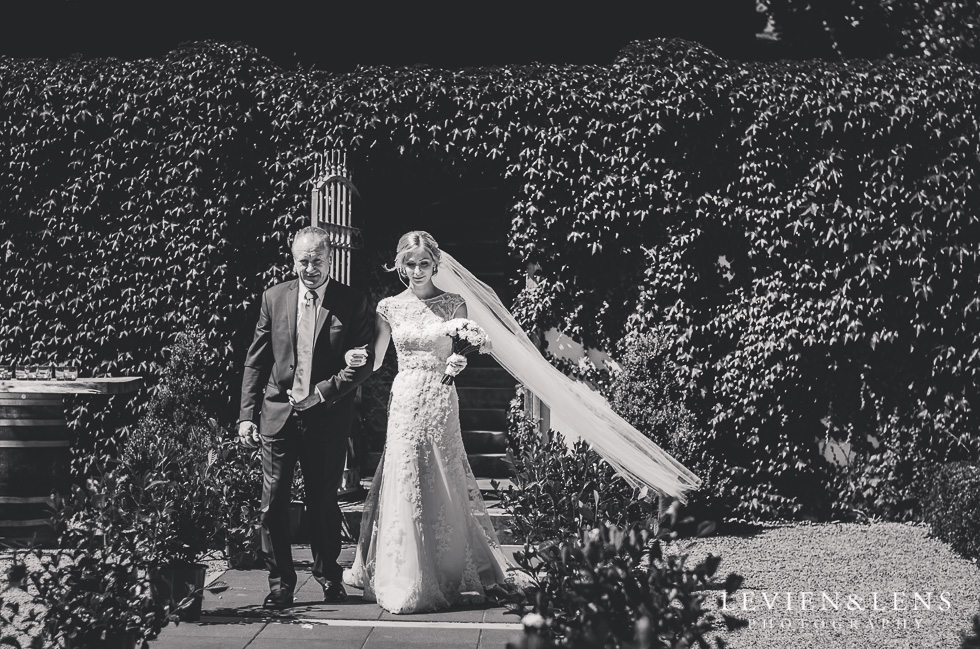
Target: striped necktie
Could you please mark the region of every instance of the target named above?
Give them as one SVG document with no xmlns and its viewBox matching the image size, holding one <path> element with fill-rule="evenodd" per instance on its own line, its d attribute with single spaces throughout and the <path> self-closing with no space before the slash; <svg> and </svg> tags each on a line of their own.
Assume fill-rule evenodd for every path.
<svg viewBox="0 0 980 649">
<path fill-rule="evenodd" d="M 306 294 L 306 299 L 304 305 L 299 311 L 296 333 L 296 367 L 292 389 L 293 400 L 301 401 L 310 395 L 310 380 L 312 365 L 313 347 L 317 308 L 317 297 L 315 291 L 309 290 Z"/>
</svg>

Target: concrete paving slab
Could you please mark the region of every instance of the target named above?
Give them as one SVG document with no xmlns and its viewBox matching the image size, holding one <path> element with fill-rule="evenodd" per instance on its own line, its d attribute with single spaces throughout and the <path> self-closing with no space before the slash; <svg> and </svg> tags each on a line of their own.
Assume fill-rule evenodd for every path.
<svg viewBox="0 0 980 649">
<path fill-rule="evenodd" d="M 401 649 L 415 647 L 442 647 L 456 649 L 477 649 L 481 631 L 477 629 L 468 629 L 408 628 L 374 627 L 361 649 Z"/>
<path fill-rule="evenodd" d="M 202 606 L 202 613 L 215 615 L 232 610 L 254 608 L 260 608 L 265 596 L 268 592 L 267 588 L 262 590 L 241 588 L 229 588 L 228 590 L 216 595 L 206 592 Z"/>
<path fill-rule="evenodd" d="M 222 638 L 210 637 L 176 636 L 163 633 L 159 638 L 149 643 L 150 649 L 243 649 L 250 646 L 254 638 Z"/>
<path fill-rule="evenodd" d="M 518 643 L 524 632 L 517 630 L 508 630 L 482 629 L 478 645 L 478 649 L 505 649 L 508 642 Z"/>
<path fill-rule="evenodd" d="M 322 639 L 314 640 L 292 639 L 288 640 L 278 639 L 264 639 L 259 637 L 249 645 L 247 649 L 360 649 L 362 643 L 352 642 L 350 638 L 344 637 L 339 637 L 335 639 Z"/>
<path fill-rule="evenodd" d="M 384 612 L 376 603 L 363 601 L 360 597 L 350 597 L 342 604 L 328 604 L 321 601 L 302 610 L 294 608 L 289 610 L 293 615 L 318 619 L 378 620 Z"/>
<path fill-rule="evenodd" d="M 265 622 L 260 620 L 252 621 L 238 616 L 230 617 L 209 617 L 203 616 L 199 622 L 183 622 L 178 625 L 169 624 L 163 631 L 169 636 L 204 638 L 210 637 L 229 638 L 233 637 L 252 638 L 265 626 Z"/>
<path fill-rule="evenodd" d="M 485 609 L 482 621 L 490 623 L 500 623 L 519 624 L 522 618 L 515 613 L 510 613 L 504 606 L 498 606 Z"/>
<path fill-rule="evenodd" d="M 349 599 L 340 605 L 323 603 L 321 589 L 310 573 L 312 559 L 308 546 L 293 546 L 299 579 L 294 606 L 283 612 L 264 611 L 260 606 L 268 590 L 267 574 L 264 568 L 249 570 L 230 570 L 218 575 L 212 583 L 221 582 L 218 592 L 206 591 L 202 621 L 164 628 L 160 638 L 151 644 L 151 649 L 240 649 L 302 649 L 306 648 L 383 649 L 398 647 L 439 647 L 467 649 L 504 649 L 507 641 L 520 635 L 520 627 L 500 628 L 499 624 L 514 625 L 520 622 L 516 615 L 507 615 L 504 607 L 488 604 L 454 608 L 448 611 L 406 615 L 394 615 L 383 610 L 376 603 L 363 601 L 360 589 L 348 588 Z M 352 545 L 344 548 L 340 560 L 342 565 L 350 565 L 354 549 Z"/>
<path fill-rule="evenodd" d="M 257 637 L 256 642 L 276 641 L 279 648 L 295 646 L 294 643 L 318 642 L 322 646 L 338 646 L 354 648 L 361 647 L 371 632 L 373 627 L 331 626 L 301 622 L 291 623 L 274 623 L 267 625 Z"/>
<path fill-rule="evenodd" d="M 381 620 L 424 622 L 422 621 L 441 622 L 469 622 L 473 623 L 483 621 L 486 606 L 482 605 L 474 607 L 455 607 L 449 610 L 426 613 L 395 614 L 382 610 Z"/>
</svg>

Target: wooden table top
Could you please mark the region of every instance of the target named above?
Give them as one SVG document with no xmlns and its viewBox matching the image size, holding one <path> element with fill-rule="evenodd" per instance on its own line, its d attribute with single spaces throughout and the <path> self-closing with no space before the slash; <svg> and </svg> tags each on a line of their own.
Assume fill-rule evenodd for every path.
<svg viewBox="0 0 980 649">
<path fill-rule="evenodd" d="M 81 378 L 71 381 L 41 380 L 0 380 L 0 394 L 9 393 L 60 394 L 119 394 L 135 392 L 142 386 L 142 377 L 105 377 L 103 378 Z"/>
</svg>

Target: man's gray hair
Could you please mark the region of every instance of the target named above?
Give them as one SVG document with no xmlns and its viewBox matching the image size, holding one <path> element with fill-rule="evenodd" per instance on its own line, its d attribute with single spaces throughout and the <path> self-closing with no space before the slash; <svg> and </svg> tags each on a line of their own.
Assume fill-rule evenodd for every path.
<svg viewBox="0 0 980 649">
<path fill-rule="evenodd" d="M 311 236 L 316 238 L 319 240 L 318 247 L 321 245 L 331 249 L 329 233 L 324 229 L 316 226 L 307 226 L 295 233 L 291 247 L 304 236 Z"/>
</svg>

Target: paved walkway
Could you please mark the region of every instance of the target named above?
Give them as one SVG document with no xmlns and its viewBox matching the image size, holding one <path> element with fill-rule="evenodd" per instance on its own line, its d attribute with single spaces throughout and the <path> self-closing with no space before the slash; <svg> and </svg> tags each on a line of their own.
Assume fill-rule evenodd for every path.
<svg viewBox="0 0 980 649">
<path fill-rule="evenodd" d="M 151 649 L 306 649 L 387 649 L 419 647 L 473 649 L 504 649 L 507 642 L 520 637 L 522 629 L 517 616 L 498 606 L 461 607 L 438 613 L 407 615 L 393 615 L 373 603 L 362 601 L 360 590 L 348 588 L 349 598 L 342 604 L 324 604 L 320 587 L 310 574 L 311 558 L 309 547 L 297 545 L 293 548 L 299 579 L 294 606 L 286 611 L 271 613 L 262 609 L 261 604 L 268 591 L 266 570 L 229 570 L 211 580 L 212 591 L 206 590 L 201 621 L 165 627 L 158 639 L 150 643 Z M 353 557 L 353 545 L 344 549 L 340 561 L 342 565 L 350 565 Z M 223 581 L 227 588 L 220 590 L 219 583 Z M 518 548 L 504 546 L 512 552 Z"/>
</svg>

